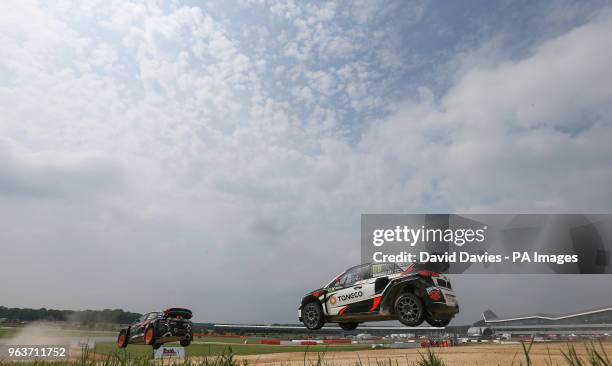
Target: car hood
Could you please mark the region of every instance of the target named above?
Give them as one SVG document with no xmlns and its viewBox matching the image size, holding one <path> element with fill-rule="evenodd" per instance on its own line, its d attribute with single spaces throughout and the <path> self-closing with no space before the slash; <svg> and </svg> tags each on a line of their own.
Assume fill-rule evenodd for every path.
<svg viewBox="0 0 612 366">
<path fill-rule="evenodd" d="M 318 297 L 325 292 L 325 289 L 323 288 L 318 288 L 318 289 L 308 292 L 307 294 L 303 296 L 303 299 L 309 297 L 309 296 L 313 296 Z M 318 296 L 317 294 L 318 292 Z"/>
</svg>

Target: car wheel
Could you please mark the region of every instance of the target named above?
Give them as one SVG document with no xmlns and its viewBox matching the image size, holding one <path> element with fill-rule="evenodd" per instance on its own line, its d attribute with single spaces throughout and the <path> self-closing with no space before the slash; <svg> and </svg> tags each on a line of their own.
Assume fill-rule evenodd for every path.
<svg viewBox="0 0 612 366">
<path fill-rule="evenodd" d="M 420 325 L 424 319 L 424 309 L 422 301 L 414 293 L 403 293 L 396 298 L 394 309 L 398 320 L 404 325 L 412 327 Z"/>
<path fill-rule="evenodd" d="M 310 302 L 303 307 L 302 312 L 302 317 L 304 325 L 310 330 L 316 330 L 322 328 L 324 324 L 324 319 L 322 309 L 320 304 L 316 302 Z"/>
<path fill-rule="evenodd" d="M 425 321 L 429 324 L 434 327 L 444 327 L 448 325 L 450 323 L 451 319 L 435 319 L 430 317 L 426 317 Z"/>
<path fill-rule="evenodd" d="M 182 347 L 186 347 L 190 345 L 191 341 L 192 340 L 182 340 L 181 339 L 180 344 Z"/>
<path fill-rule="evenodd" d="M 124 348 L 127 347 L 128 343 L 128 334 L 126 330 L 121 330 L 118 336 L 117 342 L 117 346 L 120 348 Z"/>
<path fill-rule="evenodd" d="M 358 323 L 356 322 L 345 322 L 343 323 L 339 323 L 340 328 L 346 331 L 350 331 L 354 330 L 358 327 Z"/>
<path fill-rule="evenodd" d="M 144 337 L 144 343 L 147 345 L 154 345 L 155 343 L 155 333 L 154 328 L 152 325 L 145 330 Z"/>
</svg>

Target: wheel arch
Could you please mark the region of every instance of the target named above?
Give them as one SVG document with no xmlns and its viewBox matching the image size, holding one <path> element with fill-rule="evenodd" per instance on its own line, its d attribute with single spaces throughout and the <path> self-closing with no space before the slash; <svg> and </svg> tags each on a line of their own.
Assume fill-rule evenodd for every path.
<svg viewBox="0 0 612 366">
<path fill-rule="evenodd" d="M 117 343 L 118 347 L 123 348 L 127 347 L 130 343 L 129 334 L 128 328 L 121 328 L 118 335 L 117 339 Z M 121 338 L 123 335 L 123 341 Z"/>
<path fill-rule="evenodd" d="M 394 308 L 395 300 L 401 293 L 408 292 L 413 293 L 418 296 L 422 297 L 425 290 L 415 278 L 410 278 L 393 283 L 383 292 L 380 308 L 382 312 L 392 314 L 394 313 Z"/>
<path fill-rule="evenodd" d="M 154 324 L 157 322 L 151 322 L 144 327 L 143 339 L 144 343 L 148 345 L 154 345 L 156 341 L 157 335 L 157 331 L 158 329 L 156 325 Z M 147 343 L 146 339 L 148 330 L 151 329 L 153 333 L 153 338 L 151 342 L 153 342 L 151 344 Z"/>
<path fill-rule="evenodd" d="M 302 308 L 307 304 L 311 302 L 316 302 L 320 304 L 321 306 L 323 305 L 320 299 L 317 297 L 311 294 L 303 298 L 301 304 Z"/>
</svg>

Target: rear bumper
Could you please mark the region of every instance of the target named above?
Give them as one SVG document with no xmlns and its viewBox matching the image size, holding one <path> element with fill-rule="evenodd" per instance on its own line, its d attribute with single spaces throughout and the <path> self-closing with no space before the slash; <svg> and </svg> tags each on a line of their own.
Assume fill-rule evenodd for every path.
<svg viewBox="0 0 612 366">
<path fill-rule="evenodd" d="M 193 336 L 191 333 L 186 333 L 184 334 L 166 334 L 162 336 L 157 339 L 158 342 L 163 343 L 173 342 L 187 340 L 192 340 Z"/>
<path fill-rule="evenodd" d="M 459 306 L 455 295 L 453 291 L 447 288 L 439 287 L 430 287 L 426 289 L 428 294 L 432 291 L 437 291 L 442 294 L 442 298 L 438 301 L 433 301 L 427 295 L 425 298 L 424 304 L 428 313 L 435 319 L 449 319 L 454 317 L 459 311 Z"/>
<path fill-rule="evenodd" d="M 193 328 L 191 323 L 185 323 L 165 322 L 159 322 L 157 330 L 157 337 L 160 339 L 188 340 L 193 338 Z"/>
</svg>

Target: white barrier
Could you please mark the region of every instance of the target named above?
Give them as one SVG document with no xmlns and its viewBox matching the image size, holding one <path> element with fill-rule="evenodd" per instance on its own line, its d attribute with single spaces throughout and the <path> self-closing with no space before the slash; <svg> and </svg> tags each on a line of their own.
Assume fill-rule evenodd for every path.
<svg viewBox="0 0 612 366">
<path fill-rule="evenodd" d="M 185 358 L 185 351 L 184 347 L 165 347 L 163 346 L 158 349 L 154 351 L 154 358 L 157 359 L 180 358 Z"/>
</svg>

